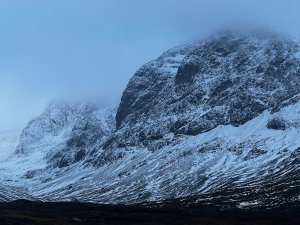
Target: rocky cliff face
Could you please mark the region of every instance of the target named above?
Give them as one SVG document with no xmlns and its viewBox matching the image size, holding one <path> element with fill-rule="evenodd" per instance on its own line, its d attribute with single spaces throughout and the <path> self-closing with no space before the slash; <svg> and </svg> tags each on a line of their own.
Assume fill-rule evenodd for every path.
<svg viewBox="0 0 300 225">
<path fill-rule="evenodd" d="M 54 102 L 48 105 L 48 106 L 43 114 L 29 122 L 21 134 L 20 143 L 17 149 L 17 153 L 21 155 L 30 155 L 35 152 L 43 152 L 48 165 L 61 168 L 66 167 L 74 163 L 82 161 L 92 157 L 94 153 L 100 149 L 104 141 L 111 135 L 115 128 L 115 114 L 114 109 L 108 109 L 102 106 L 90 103 L 77 103 L 69 104 L 62 102 Z"/>
<path fill-rule="evenodd" d="M 46 200 L 69 200 L 76 198 L 82 201 L 93 201 L 105 203 L 124 203 L 129 204 L 147 201 L 164 201 L 168 199 L 178 199 L 179 204 L 213 204 L 225 207 L 253 208 L 258 207 L 276 207 L 282 204 L 295 204 L 299 202 L 300 190 L 299 168 L 300 164 L 300 44 L 291 39 L 271 34 L 221 32 L 201 42 L 174 48 L 166 52 L 157 59 L 141 67 L 132 78 L 123 94 L 115 119 L 112 110 L 105 110 L 93 105 L 77 105 L 53 104 L 39 117 L 30 122 L 23 132 L 17 152 L 19 156 L 9 163 L 0 165 L 0 170 L 7 171 L 5 176 L 0 177 L 4 184 L 25 187 L 34 197 Z M 14 170 L 15 165 L 21 168 L 17 174 Z M 7 176 L 15 178 L 7 182 Z"/>
<path fill-rule="evenodd" d="M 298 42 L 271 34 L 261 34 L 255 33 L 239 34 L 227 32 L 215 35 L 200 43 L 188 47 L 176 48 L 165 53 L 157 59 L 147 64 L 137 71 L 124 92 L 117 114 L 117 126 L 124 137 L 122 145 L 147 145 L 153 140 L 162 139 L 164 135 L 171 133 L 177 135 L 197 135 L 211 130 L 220 125 L 228 125 L 239 126 L 254 118 L 266 110 L 275 111 L 281 108 L 283 103 L 299 93 L 300 71 L 300 48 Z"/>
</svg>

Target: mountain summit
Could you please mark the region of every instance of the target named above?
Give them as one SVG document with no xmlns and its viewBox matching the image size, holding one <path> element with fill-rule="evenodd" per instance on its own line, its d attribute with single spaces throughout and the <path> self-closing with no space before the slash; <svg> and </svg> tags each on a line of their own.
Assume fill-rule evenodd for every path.
<svg viewBox="0 0 300 225">
<path fill-rule="evenodd" d="M 143 140 L 143 136 L 152 137 L 158 139 L 169 133 L 187 135 L 197 135 L 211 130 L 220 125 L 232 125 L 237 127 L 255 118 L 266 110 L 279 111 L 284 103 L 299 94 L 300 70 L 300 50 L 299 43 L 283 37 L 269 34 L 221 32 L 204 41 L 189 47 L 176 48 L 166 52 L 156 60 L 145 65 L 137 71 L 124 92 L 117 114 L 117 127 L 124 132 L 130 133 L 130 138 L 126 141 L 130 144 L 146 144 L 147 140 Z"/>
</svg>

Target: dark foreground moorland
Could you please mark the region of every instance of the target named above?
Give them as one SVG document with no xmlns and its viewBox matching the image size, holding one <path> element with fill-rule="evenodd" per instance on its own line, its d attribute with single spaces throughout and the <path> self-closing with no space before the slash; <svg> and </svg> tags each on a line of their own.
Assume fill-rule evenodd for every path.
<svg viewBox="0 0 300 225">
<path fill-rule="evenodd" d="M 104 205 L 73 203 L 54 203 L 32 202 L 21 200 L 9 203 L 0 203 L 0 224 L 3 225 L 41 224 L 54 225 L 79 224 L 116 225 L 135 225 L 139 224 L 144 225 L 182 225 L 192 225 L 196 224 L 211 225 L 236 225 L 277 224 L 284 225 L 295 224 L 300 224 L 300 217 L 297 216 L 297 210 L 289 214 L 282 213 L 280 209 L 274 211 L 260 212 L 248 212 L 242 211 L 236 212 L 228 211 L 218 212 L 190 209 L 152 208 Z"/>
</svg>

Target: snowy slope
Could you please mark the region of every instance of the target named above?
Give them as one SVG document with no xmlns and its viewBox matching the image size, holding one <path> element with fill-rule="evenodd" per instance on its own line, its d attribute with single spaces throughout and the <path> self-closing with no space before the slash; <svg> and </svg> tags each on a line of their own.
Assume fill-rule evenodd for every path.
<svg viewBox="0 0 300 225">
<path fill-rule="evenodd" d="M 23 187 L 9 186 L 8 186 L 1 184 L 0 187 L 0 202 L 5 202 L 12 201 L 20 199 L 37 200 L 37 198 L 35 198 L 29 195 L 27 189 Z"/>
<path fill-rule="evenodd" d="M 194 202 L 210 202 L 212 193 L 217 193 L 221 190 L 239 190 L 226 199 L 226 195 L 221 195 L 224 204 L 228 201 L 238 207 L 255 202 L 259 205 L 264 204 L 274 206 L 288 202 L 293 202 L 299 199 L 299 156 L 300 143 L 299 139 L 300 131 L 295 122 L 299 120 L 300 103 L 282 109 L 278 114 L 285 114 L 289 112 L 298 112 L 285 121 L 292 125 L 286 130 L 274 130 L 266 128 L 267 122 L 275 115 L 270 115 L 270 112 L 266 111 L 254 119 L 239 127 L 227 126 L 221 126 L 209 132 L 191 137 L 183 137 L 172 146 L 166 146 L 155 152 L 151 152 L 147 149 L 123 149 L 121 158 L 98 168 L 87 167 L 82 164 L 72 166 L 62 171 L 53 169 L 41 174 L 47 181 L 41 182 L 40 176 L 29 179 L 19 179 L 5 183 L 28 186 L 28 192 L 39 198 L 50 200 L 70 200 L 75 197 L 83 201 L 90 201 L 116 203 L 116 202 L 129 203 L 140 202 L 148 200 L 156 201 L 160 200 L 200 195 Z M 273 198 L 264 198 L 269 184 L 274 184 L 273 190 L 267 192 Z M 7 164 L 5 168 L 12 167 L 17 163 Z M 286 196 L 281 195 L 289 191 L 293 194 Z M 281 184 L 274 189 L 276 182 Z M 11 173 L 15 173 L 12 168 Z M 246 195 L 242 195 L 245 191 Z"/>
<path fill-rule="evenodd" d="M 2 176 L 7 173 L 7 168 L 5 167 L 6 161 L 10 160 L 13 156 L 19 142 L 20 132 L 18 131 L 0 131 L 0 163 L 1 167 L 0 172 L 0 180 L 2 181 L 0 185 L 0 201 L 4 201 L 15 200 L 19 198 L 30 198 L 27 192 L 27 191 L 22 188 L 17 188 L 14 186 L 8 186 L 4 185 L 5 180 L 9 181 L 10 178 Z"/>
</svg>

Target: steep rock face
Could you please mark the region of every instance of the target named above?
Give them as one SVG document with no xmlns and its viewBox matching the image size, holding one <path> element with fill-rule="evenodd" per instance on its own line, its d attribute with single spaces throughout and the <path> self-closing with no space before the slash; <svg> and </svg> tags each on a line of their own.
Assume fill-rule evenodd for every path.
<svg viewBox="0 0 300 225">
<path fill-rule="evenodd" d="M 130 81 L 126 89 L 123 94 L 122 100 L 116 117 L 117 127 L 121 126 L 125 118 L 129 116 L 130 113 L 135 113 L 132 119 L 134 120 L 137 115 L 146 114 L 144 113 L 150 114 L 151 109 L 155 106 L 155 101 L 158 95 L 164 95 L 164 89 L 172 81 L 174 77 L 180 64 L 187 53 L 192 49 L 194 49 L 194 45 L 186 45 L 184 46 L 175 48 L 168 51 L 163 54 L 156 60 L 154 60 L 141 67 Z"/>
<path fill-rule="evenodd" d="M 213 129 L 220 125 L 230 125 L 239 126 L 259 115 L 265 110 L 277 111 L 285 101 L 292 98 L 300 92 L 300 45 L 291 39 L 271 34 L 247 33 L 238 34 L 231 32 L 223 32 L 213 36 L 202 42 L 188 47 L 176 48 L 165 53 L 157 59 L 141 67 L 130 81 L 124 93 L 116 117 L 119 131 L 118 146 L 148 145 L 154 141 L 160 140 L 166 135 L 172 133 L 176 135 L 197 135 Z"/>
<path fill-rule="evenodd" d="M 21 155 L 33 155 L 37 152 L 44 154 L 48 165 L 61 168 L 80 161 L 87 159 L 92 156 L 93 152 L 99 150 L 102 144 L 115 128 L 114 115 L 115 117 L 114 109 L 108 109 L 92 103 L 69 104 L 61 102 L 54 102 L 49 104 L 44 113 L 40 116 L 30 121 L 21 134 L 20 142 L 17 149 L 17 153 Z"/>
</svg>

